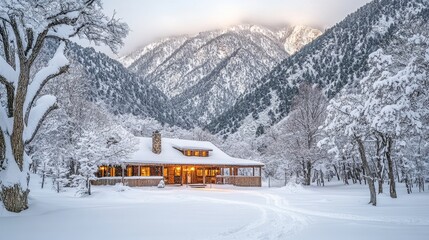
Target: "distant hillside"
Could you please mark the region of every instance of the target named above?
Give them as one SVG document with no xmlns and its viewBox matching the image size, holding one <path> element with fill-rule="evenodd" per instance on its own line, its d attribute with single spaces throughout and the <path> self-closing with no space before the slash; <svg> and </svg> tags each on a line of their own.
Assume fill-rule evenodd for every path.
<svg viewBox="0 0 429 240">
<path fill-rule="evenodd" d="M 256 25 L 240 25 L 221 30 L 203 32 L 193 36 L 182 36 L 163 39 L 119 59 L 130 70 L 142 78 L 158 87 L 164 94 L 170 98 L 175 109 L 179 109 L 197 125 L 205 125 L 221 114 L 234 104 L 238 97 L 270 71 L 273 67 L 321 34 L 319 30 L 301 26 L 280 28 L 273 30 L 269 28 Z"/>
<path fill-rule="evenodd" d="M 321 36 L 291 57 L 284 60 L 269 73 L 249 88 L 247 92 L 240 97 L 234 106 L 206 126 L 211 132 L 226 135 L 237 132 L 241 134 L 255 134 L 258 128 L 271 126 L 286 116 L 290 109 L 292 99 L 296 95 L 298 83 L 305 82 L 318 84 L 323 87 L 327 96 L 332 97 L 348 83 L 355 81 L 366 76 L 369 68 L 368 61 L 368 56 L 381 47 L 390 45 L 393 37 L 400 31 L 409 28 L 416 21 L 422 21 L 427 24 L 429 1 L 423 0 L 376 0 L 367 4 L 327 31 Z M 417 31 L 422 31 L 420 27 Z"/>
</svg>

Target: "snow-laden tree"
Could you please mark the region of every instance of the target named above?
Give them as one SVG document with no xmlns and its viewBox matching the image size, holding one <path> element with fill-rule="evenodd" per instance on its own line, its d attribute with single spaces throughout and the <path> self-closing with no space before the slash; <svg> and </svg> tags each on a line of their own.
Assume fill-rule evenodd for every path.
<svg viewBox="0 0 429 240">
<path fill-rule="evenodd" d="M 78 143 L 81 135 L 84 129 L 88 124 L 89 120 L 88 116 L 92 114 L 93 109 L 97 110 L 93 105 L 86 100 L 86 83 L 81 74 L 83 70 L 71 62 L 72 67 L 69 70 L 67 74 L 63 75 L 61 79 L 47 83 L 41 94 L 51 94 L 58 96 L 57 103 L 59 109 L 51 113 L 43 123 L 37 135 L 30 145 L 32 157 L 32 168 L 38 168 L 42 179 L 42 187 L 44 184 L 45 175 L 53 179 L 53 185 L 58 193 L 63 187 L 70 186 L 70 176 L 76 174 L 78 163 L 74 153 L 75 147 Z"/>
<path fill-rule="evenodd" d="M 115 116 L 115 121 L 119 123 L 127 130 L 135 136 L 142 137 L 150 137 L 154 131 L 160 131 L 162 134 L 165 130 L 166 132 L 169 127 L 167 125 L 163 125 L 158 121 L 152 118 L 143 118 L 142 116 L 138 116 L 131 114 L 126 114 L 122 115 L 119 115 Z"/>
<path fill-rule="evenodd" d="M 25 151 L 26 146 L 31 142 L 48 113 L 56 107 L 56 97 L 49 95 L 39 96 L 43 86 L 50 80 L 61 75 L 67 71 L 69 62 L 64 55 L 65 41 L 73 37 L 85 38 L 96 43 L 102 43 L 107 45 L 115 52 L 128 32 L 128 27 L 113 17 L 109 18 L 103 14 L 101 0 L 1 0 L 0 5 L 0 30 L 1 48 L 0 65 L 0 83 L 6 90 L 6 106 L 0 106 L 0 162 L 2 166 L 0 171 L 1 191 L 0 195 L 4 206 L 8 211 L 19 212 L 28 207 L 27 199 L 29 191 L 28 187 L 30 158 Z M 34 63 L 40 54 L 47 39 L 55 39 L 61 42 L 54 55 L 49 61 L 46 66 L 40 69 L 34 69 Z"/>
<path fill-rule="evenodd" d="M 292 160 L 294 156 L 291 156 L 287 146 L 288 140 L 291 136 L 291 134 L 287 132 L 286 124 L 287 118 L 286 118 L 267 130 L 266 133 L 259 138 L 259 145 L 265 145 L 264 149 L 261 153 L 263 157 L 262 158 L 266 164 L 264 171 L 267 176 L 278 178 L 284 178 L 286 184 L 288 180 L 292 175 L 297 174 L 300 170 L 296 166 Z"/>
<path fill-rule="evenodd" d="M 38 173 L 41 177 L 41 187 L 44 188 L 46 177 L 51 177 L 53 181 L 53 185 L 56 191 L 60 192 L 62 188 L 69 184 L 68 178 L 70 170 L 69 161 L 73 148 L 69 137 L 71 133 L 72 128 L 70 119 L 63 107 L 60 107 L 58 110 L 49 115 L 41 127 L 38 134 L 30 145 L 31 149 L 30 155 L 32 159 L 32 168 L 37 169 Z"/>
<path fill-rule="evenodd" d="M 288 154 L 296 164 L 301 166 L 303 177 L 303 185 L 310 185 L 311 181 L 312 171 L 316 162 L 323 159 L 325 155 L 323 150 L 316 145 L 321 138 L 321 130 L 320 128 L 324 123 L 326 115 L 326 109 L 328 102 L 322 91 L 315 86 L 313 86 L 306 84 L 301 84 L 299 88 L 299 93 L 294 99 L 292 107 L 292 111 L 287 118 L 285 124 L 285 130 L 288 135 L 285 146 L 287 148 Z"/>
<path fill-rule="evenodd" d="M 345 89 L 339 93 L 336 97 L 329 102 L 327 109 L 327 116 L 324 127 L 323 126 L 324 134 L 328 137 L 321 141 L 326 142 L 330 141 L 333 145 L 337 140 L 338 135 L 346 136 L 350 141 L 356 143 L 361 160 L 364 171 L 365 171 L 364 176 L 366 178 L 370 192 L 370 203 L 375 206 L 377 205 L 376 197 L 376 193 L 374 181 L 374 176 L 369 164 L 365 147 L 365 141 L 369 138 L 371 133 L 369 125 L 365 116 L 362 95 L 356 93 L 348 90 L 358 91 L 358 87 L 354 88 Z"/>
<path fill-rule="evenodd" d="M 82 194 L 91 194 L 91 180 L 95 179 L 95 173 L 100 165 L 119 165 L 124 161 L 129 158 L 129 154 L 136 150 L 137 140 L 129 133 L 119 125 L 109 124 L 110 125 L 95 126 L 84 131 L 76 148 L 75 153 L 78 160 L 78 170 L 76 174 L 72 176 L 75 185 L 79 187 L 78 193 Z M 93 122 L 93 124 L 98 124 L 97 122 Z"/>
<path fill-rule="evenodd" d="M 369 56 L 369 64 L 371 67 L 368 76 L 360 81 L 362 91 L 361 93 L 364 98 L 364 114 L 372 130 L 377 138 L 382 142 L 384 155 L 388 166 L 387 170 L 389 181 L 390 191 L 390 195 L 393 199 L 397 197 L 395 185 L 394 166 L 394 161 L 392 157 L 395 147 L 395 142 L 402 141 L 422 134 L 427 126 L 423 125 L 423 120 L 428 113 L 429 109 L 427 105 L 429 82 L 429 77 L 428 73 L 429 65 L 429 60 L 426 55 L 429 48 L 429 32 L 425 33 L 422 29 L 414 30 L 411 28 L 398 33 L 396 37 L 392 40 L 392 44 L 386 49 L 380 49 L 376 51 Z"/>
<path fill-rule="evenodd" d="M 90 184 L 99 165 L 104 164 L 119 164 L 134 150 L 137 143 L 135 137 L 122 127 L 118 122 L 123 122 L 109 112 L 103 104 L 87 101 L 87 87 L 81 68 L 72 63 L 70 71 L 61 79 L 48 83 L 43 91 L 57 95 L 60 109 L 49 115 L 35 139 L 31 145 L 36 160 L 42 170 L 41 174 L 45 173 L 53 179 L 55 188 L 58 192 L 64 187 L 79 187 L 79 194 L 90 194 Z"/>
</svg>

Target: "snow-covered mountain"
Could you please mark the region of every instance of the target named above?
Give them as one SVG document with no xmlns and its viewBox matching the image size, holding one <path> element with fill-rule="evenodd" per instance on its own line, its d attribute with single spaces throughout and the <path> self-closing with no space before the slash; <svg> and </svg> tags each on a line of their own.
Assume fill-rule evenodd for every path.
<svg viewBox="0 0 429 240">
<path fill-rule="evenodd" d="M 210 123 L 207 127 L 213 133 L 227 134 L 235 133 L 255 135 L 257 129 L 269 127 L 285 117 L 289 112 L 292 100 L 296 94 L 299 83 L 304 81 L 321 85 L 328 97 L 332 97 L 347 84 L 366 77 L 371 66 L 368 62 L 369 55 L 382 47 L 386 48 L 391 45 L 395 36 L 403 30 L 410 29 L 417 34 L 421 34 L 429 19 L 429 0 L 376 0 L 367 4 L 327 31 L 321 36 L 291 57 L 284 60 L 269 73 L 255 84 L 244 94 L 239 98 L 234 106 Z M 416 26 L 415 22 L 421 22 L 420 26 Z"/>
<path fill-rule="evenodd" d="M 303 47 L 321 35 L 323 33 L 318 29 L 309 27 L 307 26 L 299 25 L 289 28 L 284 28 L 278 31 L 277 33 L 284 44 L 284 48 L 287 53 L 291 55 L 297 52 Z"/>
<path fill-rule="evenodd" d="M 321 34 L 319 30 L 301 26 L 275 29 L 256 25 L 244 24 L 221 30 L 203 32 L 193 36 L 183 36 L 167 38 L 151 44 L 126 56 L 119 59 L 130 70 L 156 86 L 167 96 L 171 98 L 174 108 L 180 109 L 198 125 L 204 125 L 218 116 L 234 104 L 237 98 L 281 61 Z"/>
<path fill-rule="evenodd" d="M 69 58 L 73 63 L 75 68 L 79 68 L 82 70 L 80 77 L 84 77 L 87 84 L 87 98 L 94 102 L 102 102 L 113 114 L 132 114 L 143 118 L 147 117 L 155 119 L 162 123 L 186 127 L 189 125 L 174 108 L 168 98 L 155 86 L 129 71 L 118 62 L 101 53 L 97 52 L 92 48 L 85 48 L 73 43 L 68 44 L 67 54 Z"/>
</svg>

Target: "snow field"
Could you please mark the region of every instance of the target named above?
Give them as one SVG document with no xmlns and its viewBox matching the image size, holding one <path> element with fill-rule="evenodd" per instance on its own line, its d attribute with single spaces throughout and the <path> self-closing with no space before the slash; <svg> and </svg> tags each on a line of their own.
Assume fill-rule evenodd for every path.
<svg viewBox="0 0 429 240">
<path fill-rule="evenodd" d="M 398 189 L 399 199 L 391 199 L 385 194 L 378 195 L 379 206 L 373 207 L 367 204 L 369 199 L 366 185 L 344 186 L 339 182 L 331 183 L 325 187 L 305 187 L 290 185 L 280 188 L 243 188 L 216 185 L 202 189 L 192 189 L 185 186 L 181 187 L 169 186 L 163 189 L 149 187 L 141 188 L 119 188 L 112 186 L 93 186 L 93 195 L 79 198 L 72 189 L 58 194 L 48 188 L 42 190 L 37 183 L 39 179 L 33 175 L 31 184 L 30 209 L 16 215 L 0 209 L 0 231 L 5 239 L 30 239 L 34 240 L 43 239 L 110 239 L 207 239 L 336 239 L 344 238 L 353 239 L 426 239 L 429 233 L 429 193 L 414 193 L 408 196 L 401 185 Z"/>
</svg>

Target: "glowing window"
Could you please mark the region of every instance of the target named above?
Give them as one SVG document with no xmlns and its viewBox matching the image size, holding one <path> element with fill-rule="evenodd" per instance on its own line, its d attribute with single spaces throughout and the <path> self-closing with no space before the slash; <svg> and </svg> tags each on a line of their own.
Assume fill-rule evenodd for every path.
<svg viewBox="0 0 429 240">
<path fill-rule="evenodd" d="M 175 169 L 174 167 L 174 175 L 177 176 L 181 176 L 181 168 L 180 167 L 176 167 Z"/>
<path fill-rule="evenodd" d="M 127 175 L 125 176 L 132 176 L 133 170 L 132 166 L 127 166 L 126 170 L 128 171 L 126 171 Z"/>
<path fill-rule="evenodd" d="M 150 176 L 150 167 L 141 167 L 140 172 L 140 176 Z"/>
</svg>

